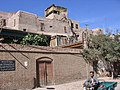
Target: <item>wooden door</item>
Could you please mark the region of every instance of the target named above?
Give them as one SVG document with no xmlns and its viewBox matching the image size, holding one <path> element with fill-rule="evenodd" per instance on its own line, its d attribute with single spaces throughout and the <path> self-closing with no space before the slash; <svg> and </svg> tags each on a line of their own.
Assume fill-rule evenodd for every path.
<svg viewBox="0 0 120 90">
<path fill-rule="evenodd" d="M 41 86 L 45 86 L 47 83 L 47 77 L 46 64 L 44 61 L 43 63 L 39 63 L 39 78 L 40 84 Z"/>
<path fill-rule="evenodd" d="M 51 85 L 53 80 L 53 67 L 51 62 L 47 62 L 45 61 L 43 62 L 39 62 L 39 66 L 38 64 L 39 71 L 38 69 L 39 73 L 38 77 L 40 78 L 38 78 L 39 80 L 40 87 L 41 86 Z"/>
</svg>

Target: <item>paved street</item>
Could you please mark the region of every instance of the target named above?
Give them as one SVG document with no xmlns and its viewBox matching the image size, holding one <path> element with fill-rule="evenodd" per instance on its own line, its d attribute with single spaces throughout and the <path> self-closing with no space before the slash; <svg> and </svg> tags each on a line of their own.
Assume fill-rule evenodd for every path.
<svg viewBox="0 0 120 90">
<path fill-rule="evenodd" d="M 46 88 L 37 88 L 33 90 L 82 90 L 82 87 L 84 80 L 79 80 L 81 81 L 78 81 L 70 83 L 63 84 L 51 86 L 47 86 Z M 106 78 L 98 78 L 100 79 L 104 79 L 105 81 L 109 81 L 113 82 L 111 81 L 118 82 L 118 84 L 116 88 L 114 89 L 116 90 L 120 90 L 120 79 L 117 79 L 113 80 L 108 77 L 104 77 Z"/>
<path fill-rule="evenodd" d="M 38 88 L 33 90 L 82 90 L 82 85 L 84 81 L 82 80 L 80 81 L 69 83 L 58 85 L 52 86 L 48 86 L 48 89 L 45 88 Z M 55 88 L 53 89 L 49 89 L 50 88 Z"/>
<path fill-rule="evenodd" d="M 119 83 L 115 89 L 116 90 L 120 90 L 120 85 Z"/>
</svg>

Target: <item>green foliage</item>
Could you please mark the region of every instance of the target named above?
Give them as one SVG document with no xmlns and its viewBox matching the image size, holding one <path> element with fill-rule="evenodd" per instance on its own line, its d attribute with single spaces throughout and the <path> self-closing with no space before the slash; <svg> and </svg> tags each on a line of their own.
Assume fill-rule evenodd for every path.
<svg viewBox="0 0 120 90">
<path fill-rule="evenodd" d="M 48 37 L 42 34 L 40 35 L 29 34 L 27 35 L 22 39 L 21 44 L 26 45 L 35 45 L 44 46 L 48 46 L 49 45 L 48 42 L 49 42 Z"/>
<path fill-rule="evenodd" d="M 112 62 L 113 61 L 120 60 L 120 41 L 119 43 L 118 39 L 110 40 L 112 39 L 108 36 L 106 35 L 99 35 L 97 36 L 93 36 L 90 38 L 89 38 L 88 42 L 89 40 L 88 48 L 86 49 L 84 49 L 83 53 L 83 57 L 87 60 L 91 62 L 92 61 L 104 60 Z M 116 37 L 118 38 L 118 36 Z"/>
<path fill-rule="evenodd" d="M 116 34 L 118 35 L 115 35 L 115 41 L 119 41 L 120 43 L 120 34 Z"/>
</svg>

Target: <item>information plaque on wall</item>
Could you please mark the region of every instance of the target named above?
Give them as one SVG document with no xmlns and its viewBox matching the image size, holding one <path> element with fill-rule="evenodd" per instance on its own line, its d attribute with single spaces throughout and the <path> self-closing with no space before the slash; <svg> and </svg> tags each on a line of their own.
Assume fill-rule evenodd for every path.
<svg viewBox="0 0 120 90">
<path fill-rule="evenodd" d="M 0 71 L 15 71 L 15 60 L 0 60 Z"/>
</svg>

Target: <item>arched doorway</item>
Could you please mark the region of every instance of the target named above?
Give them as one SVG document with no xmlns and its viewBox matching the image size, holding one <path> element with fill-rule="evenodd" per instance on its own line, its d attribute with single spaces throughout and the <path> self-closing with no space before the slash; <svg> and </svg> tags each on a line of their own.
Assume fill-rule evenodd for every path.
<svg viewBox="0 0 120 90">
<path fill-rule="evenodd" d="M 48 85 L 52 85 L 53 79 L 53 65 L 52 61 L 53 61 L 51 58 L 47 57 L 42 57 L 36 60 L 36 73 L 37 83 L 37 87 L 40 87 Z"/>
</svg>

